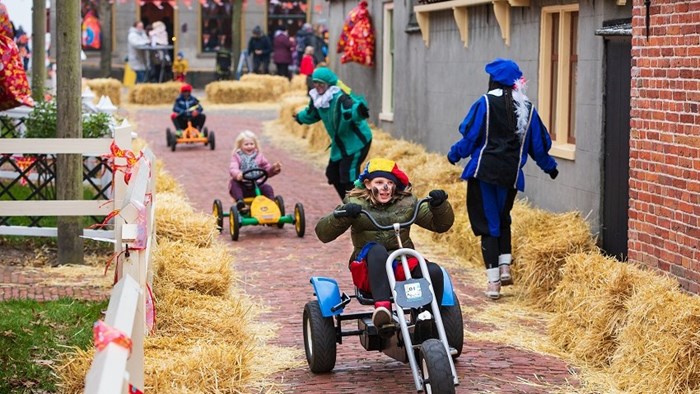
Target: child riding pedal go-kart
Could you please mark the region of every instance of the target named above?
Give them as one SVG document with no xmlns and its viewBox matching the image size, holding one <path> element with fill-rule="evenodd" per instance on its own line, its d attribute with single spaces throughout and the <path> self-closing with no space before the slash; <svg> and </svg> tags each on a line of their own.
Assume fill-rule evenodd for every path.
<svg viewBox="0 0 700 394">
<path fill-rule="evenodd" d="M 305 218 L 304 209 L 302 203 L 296 203 L 293 214 L 285 216 L 285 209 L 283 197 L 277 194 L 271 199 L 263 194 L 261 187 L 266 185 L 269 174 L 263 169 L 250 169 L 242 173 L 242 181 L 255 193 L 251 195 L 247 193 L 245 197 L 230 207 L 229 212 L 224 212 L 221 200 L 215 198 L 212 208 L 212 212 L 217 221 L 217 226 L 220 232 L 223 230 L 224 217 L 228 217 L 230 237 L 234 241 L 238 241 L 241 227 L 253 225 L 275 225 L 281 229 L 286 224 L 294 224 L 295 230 L 298 237 L 303 237 L 305 232 Z"/>
<path fill-rule="evenodd" d="M 462 315 L 458 299 L 447 271 L 436 263 L 427 260 L 416 250 L 410 236 L 410 227 L 415 224 L 430 231 L 441 233 L 449 230 L 454 221 L 454 213 L 444 190 L 432 190 L 427 198 L 417 199 L 412 193 L 408 177 L 392 160 L 376 158 L 369 161 L 352 189 L 343 200 L 344 204 L 320 219 L 315 228 L 317 237 L 324 243 L 333 241 L 350 229 L 354 248 L 349 265 L 355 289 L 354 294 L 341 293 L 338 282 L 331 278 L 316 276 L 311 278 L 315 298 L 306 304 L 303 314 L 303 334 L 307 361 L 311 371 L 315 373 L 329 372 L 334 368 L 336 360 L 336 344 L 343 344 L 343 337 L 359 335 L 361 345 L 367 350 L 380 351 L 397 360 L 409 363 L 417 392 L 440 393 L 454 393 L 459 382 L 453 360 L 462 353 L 464 336 Z M 373 311 L 357 312 L 344 312 L 345 307 L 355 298 L 361 305 L 374 306 Z M 342 330 L 342 321 L 356 320 L 351 330 Z"/>
<path fill-rule="evenodd" d="M 168 147 L 174 152 L 177 144 L 190 143 L 204 143 L 205 146 L 209 145 L 211 150 L 215 150 L 215 139 L 214 132 L 207 129 L 204 125 L 206 118 L 202 107 L 197 98 L 192 95 L 192 86 L 188 84 L 183 84 L 173 106 L 173 112 L 171 115 L 171 119 L 175 128 L 175 133 L 170 128 L 166 128 L 166 142 Z"/>
</svg>

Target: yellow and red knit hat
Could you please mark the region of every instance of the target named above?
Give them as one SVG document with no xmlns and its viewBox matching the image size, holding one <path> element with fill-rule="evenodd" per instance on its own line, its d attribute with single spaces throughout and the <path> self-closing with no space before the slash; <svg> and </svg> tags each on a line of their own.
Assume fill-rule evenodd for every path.
<svg viewBox="0 0 700 394">
<path fill-rule="evenodd" d="M 377 177 L 383 177 L 394 182 L 398 190 L 403 190 L 410 184 L 408 176 L 402 171 L 394 161 L 384 158 L 376 158 L 369 161 L 360 175 L 356 184 L 356 186 L 363 185 L 364 180 L 371 180 Z"/>
</svg>

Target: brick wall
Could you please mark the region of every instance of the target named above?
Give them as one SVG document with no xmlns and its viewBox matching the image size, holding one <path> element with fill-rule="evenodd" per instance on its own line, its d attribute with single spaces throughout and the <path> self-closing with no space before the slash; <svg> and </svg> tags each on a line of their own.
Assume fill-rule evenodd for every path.
<svg viewBox="0 0 700 394">
<path fill-rule="evenodd" d="M 651 0 L 649 35 L 647 40 L 644 0 L 634 0 L 633 11 L 630 167 L 629 260 L 668 272 L 677 277 L 682 287 L 700 295 L 700 0 Z"/>
</svg>

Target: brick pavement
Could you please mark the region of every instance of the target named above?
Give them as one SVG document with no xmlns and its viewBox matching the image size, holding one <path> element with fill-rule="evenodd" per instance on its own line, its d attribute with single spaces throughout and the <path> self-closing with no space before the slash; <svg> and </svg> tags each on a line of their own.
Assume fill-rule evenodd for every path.
<svg viewBox="0 0 700 394">
<path fill-rule="evenodd" d="M 295 150 L 293 144 L 274 142 L 263 134 L 262 145 L 267 158 L 283 162 L 282 174 L 269 180 L 277 195 L 282 195 L 288 213 L 298 201 L 304 205 L 307 229 L 305 238 L 297 238 L 293 226 L 287 225 L 282 229 L 255 226 L 242 228 L 238 242 L 230 241 L 227 222 L 220 238 L 230 245 L 235 256 L 235 269 L 243 289 L 266 307 L 260 318 L 278 324 L 279 330 L 274 344 L 297 348 L 305 365 L 276 375 L 275 379 L 287 393 L 404 393 L 415 392 L 409 367 L 380 353 L 365 351 L 355 337 L 348 337 L 339 345 L 335 369 L 329 374 L 315 375 L 309 372 L 303 357 L 302 314 L 304 304 L 313 299 L 312 290 L 308 280 L 311 275 L 332 277 L 338 280 L 343 291 L 350 292 L 353 286 L 345 264 L 351 251 L 348 233 L 328 244 L 322 244 L 315 236 L 313 228 L 319 218 L 333 209 L 339 202 L 334 190 L 326 183 L 322 168 Z M 216 133 L 216 151 L 202 145 L 178 146 L 176 152 L 171 152 L 165 145 L 165 128 L 170 126 L 169 107 L 163 107 L 133 110 L 129 118 L 170 172 L 181 182 L 193 206 L 200 211 L 209 212 L 214 198 L 221 199 L 225 207 L 231 203 L 227 190 L 229 158 L 235 136 L 243 129 L 249 129 L 261 135 L 262 121 L 276 118 L 275 108 L 241 109 L 207 109 L 207 127 Z M 461 384 L 457 389 L 457 393 L 542 393 L 552 391 L 558 386 L 577 385 L 576 377 L 569 372 L 570 367 L 564 360 L 500 343 L 467 339 L 461 357 L 455 362 Z M 62 292 L 88 296 L 91 290 L 82 288 L 59 290 L 33 286 L 40 281 L 31 270 L 0 266 L 0 295 L 7 298 L 10 287 L 10 296 L 49 297 Z M 474 287 L 465 272 L 448 257 L 430 253 L 430 259 L 449 266 L 463 310 L 482 311 L 487 302 L 482 294 L 481 283 Z M 469 313 L 464 313 L 465 331 L 479 333 L 494 329 L 487 324 L 472 320 Z M 366 308 L 353 303 L 347 310 L 354 311 Z M 546 328 L 536 325 L 528 328 L 542 333 Z"/>
<path fill-rule="evenodd" d="M 262 135 L 262 147 L 268 159 L 282 161 L 283 173 L 269 181 L 277 194 L 282 195 L 288 212 L 300 201 L 304 206 L 307 228 L 305 237 L 300 239 L 289 224 L 283 229 L 256 226 L 242 227 L 238 243 L 230 241 L 227 222 L 221 238 L 231 246 L 236 257 L 235 269 L 245 291 L 267 307 L 260 318 L 279 324 L 278 336 L 273 340 L 274 344 L 298 348 L 305 366 L 280 373 L 276 378 L 286 392 L 331 393 L 386 393 L 415 392 L 409 366 L 391 359 L 381 353 L 364 351 L 356 337 L 348 337 L 338 346 L 337 363 L 332 373 L 317 375 L 310 373 L 303 358 L 302 313 L 305 303 L 314 297 L 308 279 L 312 275 L 333 277 L 338 280 L 343 291 L 350 292 L 352 284 L 345 262 L 351 251 L 348 233 L 330 244 L 322 244 L 315 236 L 313 228 L 319 218 L 332 210 L 339 202 L 334 190 L 326 183 L 322 167 L 307 159 L 290 144 Z M 156 155 L 164 161 L 165 166 L 182 184 L 195 209 L 209 212 L 214 198 L 221 198 L 226 210 L 231 201 L 227 193 L 228 174 L 227 169 L 234 138 L 242 129 L 249 129 L 261 135 L 262 121 L 276 118 L 275 109 L 241 110 L 208 109 L 207 127 L 216 132 L 217 146 L 215 152 L 201 146 L 178 146 L 176 153 L 168 151 L 165 145 L 165 129 L 169 124 L 167 110 L 139 110 L 134 118 L 140 135 L 150 141 Z M 570 387 L 578 383 L 566 362 L 560 359 L 500 343 L 466 340 L 463 352 L 456 364 L 461 383 L 457 390 L 461 393 L 539 393 L 551 391 L 557 386 Z M 476 287 L 466 280 L 458 268 L 450 268 L 463 309 L 482 310 L 486 302 L 480 282 Z M 487 324 L 472 321 L 465 315 L 465 331 L 491 330 Z M 448 263 L 449 257 L 430 255 L 433 260 Z M 353 303 L 347 310 L 353 311 L 366 308 Z M 541 333 L 545 327 L 531 327 Z M 345 327 L 352 327 L 349 321 Z"/>
<path fill-rule="evenodd" d="M 109 298 L 110 288 L 105 286 L 95 285 L 75 287 L 67 284 L 72 282 L 72 278 L 65 278 L 65 284 L 57 284 L 63 276 L 61 274 L 51 273 L 38 268 L 8 265 L 0 264 L 0 302 L 12 299 L 33 299 L 39 301 L 48 301 L 66 297 L 83 300 L 100 301 Z M 95 266 L 95 270 L 101 272 L 101 268 Z"/>
</svg>

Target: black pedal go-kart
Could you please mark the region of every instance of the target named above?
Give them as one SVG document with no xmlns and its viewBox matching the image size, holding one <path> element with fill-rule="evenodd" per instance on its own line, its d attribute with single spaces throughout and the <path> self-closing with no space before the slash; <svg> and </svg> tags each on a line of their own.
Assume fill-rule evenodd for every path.
<svg viewBox="0 0 700 394">
<path fill-rule="evenodd" d="M 429 201 L 430 196 L 418 201 L 412 218 L 407 222 L 384 226 L 376 222 L 369 212 L 362 210 L 361 214 L 366 215 L 377 229 L 387 231 L 393 230 L 399 242 L 400 248 L 389 255 L 386 262 L 386 269 L 392 292 L 392 324 L 378 328 L 372 324 L 372 311 L 364 312 L 344 313 L 344 308 L 354 299 L 363 305 L 375 305 L 371 296 L 355 287 L 355 294 L 350 296 L 340 290 L 336 280 L 324 277 L 312 277 L 310 281 L 313 287 L 316 298 L 305 305 L 303 315 L 303 332 L 306 357 L 310 370 L 316 374 L 332 371 L 336 363 L 336 347 L 343 342 L 344 337 L 359 336 L 361 345 L 368 351 L 380 351 L 396 360 L 409 363 L 417 392 L 440 393 L 454 393 L 459 382 L 453 360 L 461 354 L 464 340 L 463 321 L 460 305 L 447 272 L 443 267 L 444 289 L 442 303 L 438 306 L 425 260 L 417 250 L 401 247 L 400 229 L 408 227 L 416 220 L 420 205 Z M 416 257 L 424 278 L 411 278 L 408 266 L 407 257 Z M 397 281 L 392 267 L 395 260 L 399 261 L 407 279 L 403 281 Z M 353 329 L 343 330 L 342 322 L 355 321 Z M 344 211 L 335 211 L 335 215 L 342 215 Z"/>
</svg>

